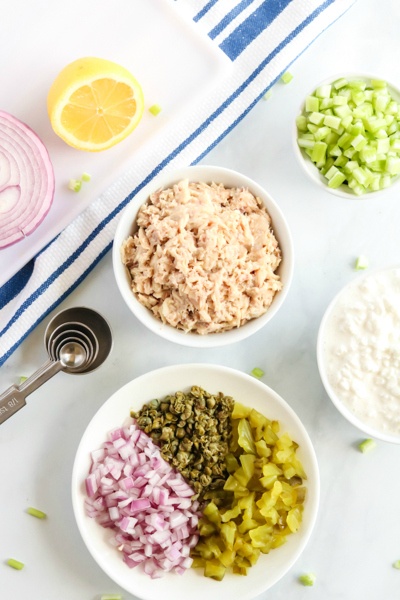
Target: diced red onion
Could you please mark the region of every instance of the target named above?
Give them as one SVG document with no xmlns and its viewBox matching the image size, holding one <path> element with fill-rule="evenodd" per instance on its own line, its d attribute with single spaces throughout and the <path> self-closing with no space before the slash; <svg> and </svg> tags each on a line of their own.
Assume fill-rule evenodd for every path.
<svg viewBox="0 0 400 600">
<path fill-rule="evenodd" d="M 199 502 L 190 500 L 194 492 L 183 478 L 161 457 L 159 449 L 150 438 L 139 429 L 133 420 L 129 420 L 129 424 L 110 432 L 108 438 L 101 448 L 91 453 L 92 463 L 85 482 L 87 495 L 85 502 L 85 509 L 88 516 L 95 519 L 101 526 L 113 529 L 114 533 L 111 544 L 120 551 L 126 564 L 131 568 L 141 565 L 144 571 L 153 578 L 161 577 L 166 571 L 174 571 L 181 575 L 191 566 L 190 549 L 197 544 L 199 537 L 197 526 L 199 518 Z"/>
<path fill-rule="evenodd" d="M 50 209 L 53 200 L 55 183 L 53 167 L 46 148 L 35 132 L 28 126 L 7 112 L 0 111 L 0 248 L 5 248 L 23 239 L 34 231 L 41 223 Z"/>
</svg>

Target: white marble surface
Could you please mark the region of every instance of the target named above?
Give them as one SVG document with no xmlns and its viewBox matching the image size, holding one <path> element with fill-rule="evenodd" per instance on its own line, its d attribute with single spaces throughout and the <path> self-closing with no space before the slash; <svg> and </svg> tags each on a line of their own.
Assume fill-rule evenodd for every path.
<svg viewBox="0 0 400 600">
<path fill-rule="evenodd" d="M 398 223 L 400 219 L 400 190 L 394 187 L 382 198 L 348 201 L 318 190 L 297 165 L 292 148 L 292 122 L 301 99 L 319 80 L 340 72 L 371 72 L 400 84 L 398 27 L 400 8 L 396 0 L 358 0 L 355 6 L 313 44 L 290 68 L 295 78 L 289 85 L 277 84 L 270 99 L 261 102 L 202 162 L 238 169 L 266 187 L 281 206 L 292 229 L 296 255 L 295 277 L 288 298 L 276 319 L 247 341 L 217 350 L 196 350 L 170 344 L 147 332 L 128 312 L 114 284 L 110 253 L 60 307 L 79 305 L 91 306 L 104 314 L 112 326 L 115 342 L 111 358 L 96 372 L 80 377 L 60 373 L 29 398 L 27 406 L 0 428 L 0 598 L 58 600 L 96 600 L 102 593 L 121 592 L 126 600 L 133 599 L 103 574 L 84 547 L 73 518 L 70 496 L 71 467 L 80 437 L 95 411 L 114 391 L 133 378 L 149 370 L 169 364 L 195 362 L 217 363 L 248 372 L 257 365 L 265 371 L 264 382 L 277 391 L 295 409 L 310 433 L 318 457 L 321 474 L 321 503 L 316 527 L 307 548 L 290 572 L 265 595 L 265 599 L 364 600 L 396 600 L 400 594 L 400 572 L 391 566 L 400 556 L 399 480 L 398 471 L 400 447 L 381 442 L 369 455 L 360 454 L 356 444 L 364 437 L 339 414 L 325 394 L 317 370 L 315 350 L 319 322 L 328 303 L 341 286 L 358 276 L 353 267 L 355 258 L 362 253 L 369 257 L 371 268 L 400 263 Z M 1 390 L 17 380 L 20 375 L 30 375 L 46 358 L 43 342 L 45 326 L 42 322 L 0 371 Z M 315 572 L 317 580 L 313 588 L 302 587 L 296 579 L 301 572 Z M 30 504 L 48 512 L 49 518 L 43 522 L 26 515 L 25 510 Z M 25 562 L 24 571 L 15 571 L 4 564 L 12 556 Z"/>
</svg>

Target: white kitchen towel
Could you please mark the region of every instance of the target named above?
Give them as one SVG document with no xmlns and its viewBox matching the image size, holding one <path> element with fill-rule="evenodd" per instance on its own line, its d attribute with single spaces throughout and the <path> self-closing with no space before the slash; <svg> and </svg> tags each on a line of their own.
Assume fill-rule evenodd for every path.
<svg viewBox="0 0 400 600">
<path fill-rule="evenodd" d="M 220 48 L 232 61 L 232 68 L 204 101 L 199 109 L 172 124 L 160 137 L 146 147 L 132 166 L 31 261 L 4 285 L 0 289 L 0 365 L 4 363 L 17 347 L 40 321 L 74 290 L 111 247 L 116 226 L 121 212 L 142 187 L 163 170 L 197 163 L 241 120 L 309 45 L 353 4 L 354 0 L 174 0 L 175 9 L 184 11 Z"/>
</svg>

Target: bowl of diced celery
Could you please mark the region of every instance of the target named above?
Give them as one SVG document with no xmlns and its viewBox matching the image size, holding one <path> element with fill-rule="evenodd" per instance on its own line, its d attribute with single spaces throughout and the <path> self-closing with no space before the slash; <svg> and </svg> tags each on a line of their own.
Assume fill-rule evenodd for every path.
<svg viewBox="0 0 400 600">
<path fill-rule="evenodd" d="M 370 194 L 376 195 L 388 189 L 394 183 L 399 181 L 400 169 L 400 92 L 385 80 L 374 76 L 345 74 L 333 77 L 320 83 L 305 98 L 295 122 L 295 150 L 301 164 L 306 172 L 317 184 L 333 194 L 346 198 L 362 198 Z"/>
</svg>

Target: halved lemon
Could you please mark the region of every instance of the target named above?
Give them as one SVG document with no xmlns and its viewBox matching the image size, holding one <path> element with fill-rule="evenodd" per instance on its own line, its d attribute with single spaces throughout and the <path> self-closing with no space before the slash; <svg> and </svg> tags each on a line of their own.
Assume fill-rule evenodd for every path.
<svg viewBox="0 0 400 600">
<path fill-rule="evenodd" d="M 135 77 L 124 67 L 106 59 L 91 57 L 83 57 L 69 64 L 58 74 L 49 91 L 47 99 L 48 113 L 52 127 L 56 134 L 68 144 L 78 149 L 95 152 L 107 149 L 125 139 L 137 126 L 143 114 L 144 100 L 142 89 Z"/>
</svg>

